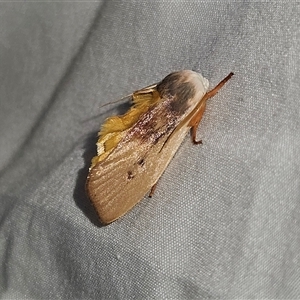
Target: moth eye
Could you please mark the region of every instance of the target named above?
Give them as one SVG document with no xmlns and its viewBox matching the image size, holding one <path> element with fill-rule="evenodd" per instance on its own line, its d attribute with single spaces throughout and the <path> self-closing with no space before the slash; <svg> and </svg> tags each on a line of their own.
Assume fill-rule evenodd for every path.
<svg viewBox="0 0 300 300">
<path fill-rule="evenodd" d="M 138 161 L 138 165 L 143 166 L 144 166 L 145 161 L 144 160 L 143 158 Z"/>
<path fill-rule="evenodd" d="M 132 178 L 133 180 L 134 176 L 132 172 L 133 171 L 128 171 L 127 174 L 127 179 L 131 180 Z"/>
</svg>

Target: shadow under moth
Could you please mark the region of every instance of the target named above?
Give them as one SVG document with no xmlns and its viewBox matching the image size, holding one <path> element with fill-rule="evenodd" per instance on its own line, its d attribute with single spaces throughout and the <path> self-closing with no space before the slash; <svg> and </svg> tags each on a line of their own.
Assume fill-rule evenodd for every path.
<svg viewBox="0 0 300 300">
<path fill-rule="evenodd" d="M 224 78 L 216 87 L 208 91 L 209 81 L 199 73 L 189 70 L 184 70 L 169 74 L 160 82 L 136 91 L 131 94 L 133 105 L 128 112 L 120 116 L 113 116 L 107 119 L 100 129 L 97 145 L 97 155 L 92 160 L 86 184 L 87 192 L 103 224 L 109 224 L 123 215 L 142 199 L 149 190 L 149 196 L 153 195 L 156 184 L 190 129 L 193 144 L 200 144 L 201 140 L 196 140 L 196 132 L 206 106 L 206 101 L 215 95 L 224 84 L 232 77 L 233 73 Z"/>
</svg>

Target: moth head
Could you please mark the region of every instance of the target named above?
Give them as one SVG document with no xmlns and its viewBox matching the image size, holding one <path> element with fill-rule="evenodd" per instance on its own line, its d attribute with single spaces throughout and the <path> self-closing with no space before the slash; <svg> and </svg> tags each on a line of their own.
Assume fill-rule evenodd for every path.
<svg viewBox="0 0 300 300">
<path fill-rule="evenodd" d="M 208 88 L 209 84 L 208 80 L 199 73 L 189 70 L 184 70 L 182 71 L 174 72 L 165 77 L 157 86 L 157 90 L 160 95 L 161 99 L 170 99 L 170 104 L 173 111 L 180 113 L 184 113 L 188 111 L 191 111 L 202 98 L 206 92 Z"/>
</svg>

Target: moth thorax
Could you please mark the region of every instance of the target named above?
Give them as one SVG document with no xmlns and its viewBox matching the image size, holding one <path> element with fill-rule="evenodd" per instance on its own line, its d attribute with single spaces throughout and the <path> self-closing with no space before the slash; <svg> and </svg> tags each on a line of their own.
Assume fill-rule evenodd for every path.
<svg viewBox="0 0 300 300">
<path fill-rule="evenodd" d="M 171 100 L 170 104 L 171 108 L 174 112 L 179 114 L 183 114 L 191 109 L 203 96 L 206 92 L 208 85 L 208 81 L 199 74 L 193 71 L 186 70 L 182 71 L 176 72 L 170 74 L 163 79 L 157 86 L 157 90 L 163 100 Z"/>
</svg>

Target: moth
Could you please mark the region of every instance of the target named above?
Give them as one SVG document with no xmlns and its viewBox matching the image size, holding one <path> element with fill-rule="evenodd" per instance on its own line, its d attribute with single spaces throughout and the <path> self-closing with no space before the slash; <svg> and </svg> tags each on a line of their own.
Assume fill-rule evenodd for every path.
<svg viewBox="0 0 300 300">
<path fill-rule="evenodd" d="M 107 119 L 100 129 L 97 145 L 97 155 L 92 160 L 86 184 L 87 193 L 97 212 L 102 223 L 109 224 L 123 215 L 142 199 L 146 193 L 150 191 L 149 197 L 153 195 L 156 184 L 190 129 L 193 144 L 200 144 L 201 140 L 196 140 L 196 132 L 206 106 L 206 101 L 215 95 L 226 82 L 232 77 L 233 73 L 224 78 L 216 87 L 208 91 L 209 81 L 199 73 L 189 70 L 182 70 L 170 74 L 158 83 L 136 91 L 131 94 L 133 105 L 128 112 L 120 116 L 113 116 Z"/>
</svg>

